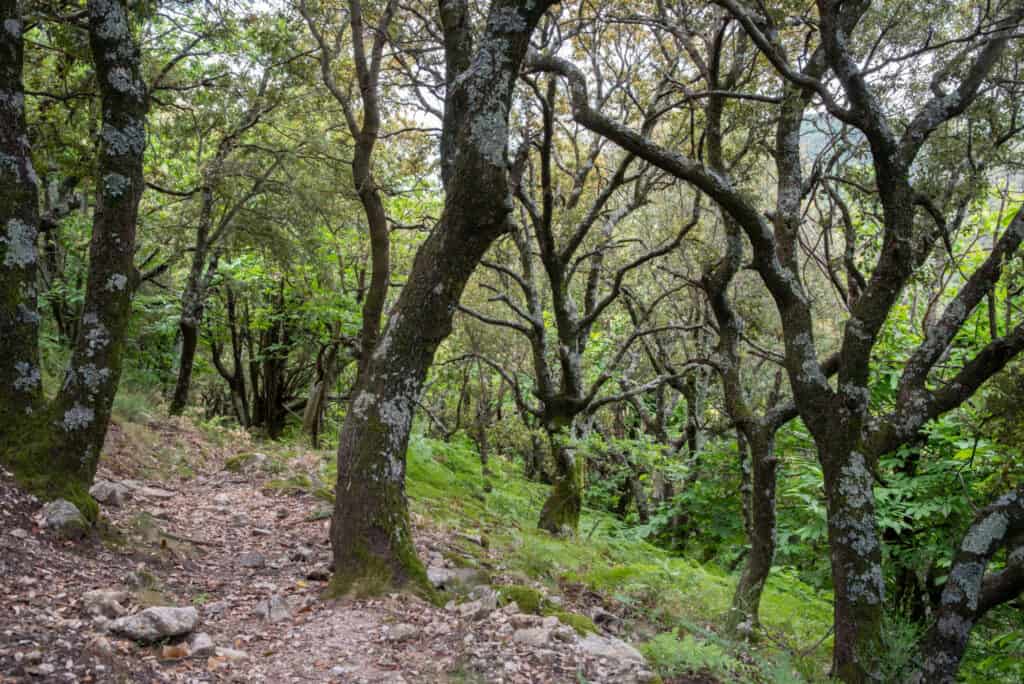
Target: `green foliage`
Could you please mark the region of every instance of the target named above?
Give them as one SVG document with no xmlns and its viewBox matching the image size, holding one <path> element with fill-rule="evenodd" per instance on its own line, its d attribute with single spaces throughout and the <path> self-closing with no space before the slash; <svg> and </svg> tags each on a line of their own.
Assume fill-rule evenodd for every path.
<svg viewBox="0 0 1024 684">
<path fill-rule="evenodd" d="M 680 640 L 677 630 L 660 634 L 641 646 L 641 650 L 659 675 L 674 678 L 690 674 L 709 673 L 717 677 L 730 681 L 736 681 L 739 672 L 743 669 L 740 662 L 716 644 L 698 640 L 688 633 Z"/>
</svg>

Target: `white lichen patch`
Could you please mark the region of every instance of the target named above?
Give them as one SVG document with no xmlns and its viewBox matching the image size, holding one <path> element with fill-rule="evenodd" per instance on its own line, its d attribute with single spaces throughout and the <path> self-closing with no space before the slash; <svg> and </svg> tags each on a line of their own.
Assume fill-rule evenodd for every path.
<svg viewBox="0 0 1024 684">
<path fill-rule="evenodd" d="M 82 318 L 88 327 L 85 335 L 86 339 L 86 355 L 91 358 L 103 349 L 107 347 L 110 342 L 110 335 L 105 326 L 99 322 L 95 315 L 88 315 Z"/>
<path fill-rule="evenodd" d="M 91 391 L 94 392 L 110 379 L 111 375 L 110 369 L 104 368 L 99 368 L 94 364 L 89 363 L 77 369 L 77 374 L 82 385 Z"/>
<path fill-rule="evenodd" d="M 119 199 L 127 192 L 131 185 L 130 180 L 124 176 L 116 173 L 113 173 L 104 175 L 103 180 L 104 195 L 112 199 Z"/>
<path fill-rule="evenodd" d="M 884 596 L 884 582 L 880 566 L 872 564 L 870 568 L 860 573 L 852 571 L 848 577 L 847 588 L 849 598 L 855 603 L 865 603 L 869 605 L 877 605 L 881 603 Z"/>
<path fill-rule="evenodd" d="M 118 66 L 111 70 L 108 75 L 108 81 L 112 88 L 121 93 L 130 93 L 136 87 L 130 70 L 122 66 Z"/>
<path fill-rule="evenodd" d="M 124 274 L 116 273 L 109 277 L 105 286 L 105 289 L 109 291 L 124 291 L 127 285 L 128 279 Z"/>
<path fill-rule="evenodd" d="M 5 244 L 4 255 L 4 265 L 8 267 L 26 267 L 35 263 L 37 258 L 36 243 L 37 232 L 36 228 L 16 218 L 8 221 L 6 227 L 5 236 L 0 238 L 0 243 Z"/>
<path fill-rule="evenodd" d="M 145 151 L 146 136 L 144 124 L 140 121 L 132 121 L 123 128 L 117 128 L 109 124 L 104 124 L 101 135 L 109 153 L 116 156 L 133 155 L 139 156 Z"/>
<path fill-rule="evenodd" d="M 7 33 L 15 38 L 20 38 L 23 30 L 23 25 L 20 20 L 13 18 L 4 19 L 4 29 Z"/>
<path fill-rule="evenodd" d="M 101 0 L 94 3 L 94 10 L 99 16 L 100 20 L 96 30 L 97 35 L 106 40 L 112 40 L 124 37 L 128 32 L 127 18 L 118 3 Z"/>
<path fill-rule="evenodd" d="M 943 603 L 965 603 L 969 609 L 973 610 L 977 609 L 980 588 L 986 565 L 978 562 L 957 563 L 951 571 L 944 590 Z"/>
<path fill-rule="evenodd" d="M 850 456 L 848 463 L 842 467 L 839 482 L 839 492 L 844 498 L 848 506 L 859 509 L 868 506 L 872 500 L 871 476 L 863 455 L 855 451 Z"/>
<path fill-rule="evenodd" d="M 989 554 L 992 548 L 1001 541 L 1007 532 L 1009 521 L 1006 515 L 1000 511 L 995 511 L 973 526 L 965 537 L 961 545 L 961 551 L 977 554 Z"/>
<path fill-rule="evenodd" d="M 17 361 L 15 365 L 16 376 L 13 384 L 15 390 L 24 392 L 34 390 L 41 386 L 41 376 L 39 368 L 35 367 L 31 362 L 25 361 Z"/>
<path fill-rule="evenodd" d="M 491 16 L 491 28 L 497 33 L 517 33 L 525 31 L 528 27 L 526 20 L 514 7 L 502 7 L 495 10 Z"/>
<path fill-rule="evenodd" d="M 95 419 L 95 414 L 92 408 L 81 406 L 80 404 L 76 404 L 66 411 L 63 418 L 62 425 L 63 429 L 68 432 L 88 427 Z"/>
</svg>

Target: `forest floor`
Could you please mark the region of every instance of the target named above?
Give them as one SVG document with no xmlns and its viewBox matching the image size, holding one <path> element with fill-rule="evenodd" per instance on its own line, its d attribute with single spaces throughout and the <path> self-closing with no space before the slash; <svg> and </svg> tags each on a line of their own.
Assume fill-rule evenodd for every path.
<svg viewBox="0 0 1024 684">
<path fill-rule="evenodd" d="M 414 514 L 417 548 L 439 584 L 460 586 L 444 607 L 407 594 L 333 600 L 322 598 L 329 578 L 328 505 L 318 494 L 317 456 L 292 458 L 283 473 L 280 464 L 257 452 L 244 436 L 230 435 L 218 444 L 186 420 L 163 421 L 143 425 L 113 425 L 98 479 L 115 483 L 128 497 L 120 506 L 103 505 L 101 524 L 84 540 L 62 541 L 41 527 L 37 514 L 42 503 L 15 488 L 8 472 L 0 473 L 0 682 L 42 681 L 53 682 L 638 682 L 658 680 L 639 654 L 618 637 L 628 638 L 614 604 L 584 589 L 543 600 L 558 607 L 564 618 L 539 615 L 497 596 L 490 587 L 525 583 L 523 576 L 501 574 L 501 562 L 488 556 L 487 542 Z M 200 623 L 187 635 L 146 644 L 119 638 L 108 632 L 111 618 L 155 606 L 195 607 Z M 499 571 L 478 575 L 455 567 L 462 560 Z M 718 681 L 696 672 L 677 681 Z"/>
</svg>

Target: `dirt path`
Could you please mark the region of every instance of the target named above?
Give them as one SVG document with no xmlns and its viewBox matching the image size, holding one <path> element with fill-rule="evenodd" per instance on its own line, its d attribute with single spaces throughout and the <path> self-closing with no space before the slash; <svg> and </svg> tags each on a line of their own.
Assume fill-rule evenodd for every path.
<svg viewBox="0 0 1024 684">
<path fill-rule="evenodd" d="M 239 474 L 224 470 L 223 453 L 207 461 L 188 482 L 147 482 L 119 479 L 112 473 L 100 473 L 132 493 L 120 507 L 105 506 L 106 527 L 85 541 L 61 542 L 39 527 L 33 516 L 40 505 L 13 487 L 8 476 L 0 472 L 0 682 L 31 681 L 78 682 L 433 682 L 575 682 L 582 673 L 591 682 L 647 681 L 651 675 L 614 639 L 593 636 L 585 641 L 555 619 L 519 614 L 514 604 L 497 609 L 486 586 L 443 608 L 405 594 L 362 600 L 323 601 L 330 555 L 322 501 L 304 493 L 285 495 L 266 488 L 266 476 L 256 467 Z M 127 591 L 119 607 L 131 615 L 149 606 L 196 607 L 200 622 L 191 635 L 143 646 L 108 634 L 108 618 L 90 614 L 91 590 Z M 423 528 L 416 530 L 420 556 L 440 562 L 450 541 Z M 194 642 L 195 632 L 208 634 L 213 643 L 201 648 Z"/>
</svg>

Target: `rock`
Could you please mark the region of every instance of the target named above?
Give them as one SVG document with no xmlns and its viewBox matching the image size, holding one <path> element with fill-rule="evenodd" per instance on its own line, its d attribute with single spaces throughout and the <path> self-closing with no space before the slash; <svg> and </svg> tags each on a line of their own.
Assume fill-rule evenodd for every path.
<svg viewBox="0 0 1024 684">
<path fill-rule="evenodd" d="M 250 472 L 256 472 L 268 465 L 269 457 L 265 454 L 257 452 L 253 452 L 236 456 L 227 460 L 225 464 L 225 469 L 235 473 Z"/>
<path fill-rule="evenodd" d="M 617 638 L 600 636 L 595 634 L 591 634 L 579 640 L 579 647 L 584 654 L 594 657 L 606 658 L 612 661 L 645 665 L 646 662 L 642 654 L 629 644 Z"/>
<path fill-rule="evenodd" d="M 518 629 L 513 633 L 512 639 L 514 642 L 537 648 L 546 646 L 551 642 L 552 636 L 551 630 L 541 627 Z"/>
<path fill-rule="evenodd" d="M 264 556 L 257 552 L 243 552 L 238 557 L 238 562 L 242 567 L 251 568 L 263 568 L 266 564 L 266 560 Z"/>
<path fill-rule="evenodd" d="M 57 668 L 53 665 L 48 663 L 43 663 L 34 667 L 26 668 L 26 672 L 31 675 L 39 677 L 48 677 L 54 674 Z"/>
<path fill-rule="evenodd" d="M 113 590 L 91 590 L 82 595 L 82 601 L 83 607 L 88 614 L 94 616 L 100 616 L 110 619 L 119 618 L 127 614 L 127 610 L 122 604 L 129 600 L 130 595 L 126 592 Z"/>
<path fill-rule="evenodd" d="M 103 656 L 108 656 L 113 653 L 113 647 L 110 641 L 105 637 L 101 635 L 96 635 L 85 646 L 86 651 L 95 654 Z"/>
<path fill-rule="evenodd" d="M 107 481 L 98 481 L 89 489 L 89 494 L 99 503 L 114 507 L 121 507 L 132 495 L 131 489 L 123 484 Z"/>
<path fill-rule="evenodd" d="M 29 539 L 30 534 L 26 531 L 20 528 L 14 528 L 8 531 L 9 535 L 21 540 Z"/>
<path fill-rule="evenodd" d="M 287 599 L 279 594 L 275 594 L 268 599 L 259 603 L 254 610 L 254 614 L 261 618 L 270 622 L 277 622 L 291 618 L 291 607 Z"/>
<path fill-rule="evenodd" d="M 447 568 L 431 566 L 427 568 L 428 579 L 435 588 L 454 591 L 463 590 L 482 584 L 487 584 L 488 580 L 486 573 L 473 568 Z"/>
<path fill-rule="evenodd" d="M 405 623 L 401 623 L 394 626 L 388 631 L 387 640 L 392 642 L 399 643 L 407 641 L 417 636 L 420 630 L 416 627 L 410 624 Z"/>
<path fill-rule="evenodd" d="M 621 621 L 619 617 L 600 607 L 596 607 L 591 611 L 590 616 L 596 625 L 608 628 L 614 628 Z"/>
<path fill-rule="evenodd" d="M 192 607 L 152 607 L 134 615 L 120 618 L 111 622 L 108 628 L 112 633 L 142 642 L 150 642 L 169 637 L 184 635 L 194 630 L 199 620 L 198 611 Z"/>
<path fill-rule="evenodd" d="M 228 607 L 228 603 L 225 601 L 217 601 L 206 604 L 203 608 L 204 612 L 212 616 L 220 615 L 226 611 Z"/>
<path fill-rule="evenodd" d="M 471 595 L 481 597 L 472 601 L 458 605 L 457 609 L 462 618 L 477 620 L 485 618 L 498 608 L 498 597 L 497 593 L 490 589 L 484 587 L 480 587 L 472 591 Z"/>
<path fill-rule="evenodd" d="M 306 572 L 305 578 L 314 581 L 328 581 L 331 576 L 331 572 L 327 566 L 317 566 L 310 569 Z"/>
<path fill-rule="evenodd" d="M 38 516 L 42 527 L 53 530 L 60 537 L 66 539 L 80 539 L 87 535 L 89 527 L 84 517 L 76 506 L 70 502 L 63 499 L 57 499 L 44 505 Z"/>
<path fill-rule="evenodd" d="M 205 632 L 198 632 L 193 635 L 190 640 L 188 646 L 192 655 L 199 656 L 206 656 L 214 654 L 215 650 L 215 646 L 213 641 L 209 634 Z"/>
<path fill-rule="evenodd" d="M 552 635 L 555 640 L 567 643 L 574 643 L 577 639 L 577 633 L 573 628 L 565 625 L 561 625 L 552 630 Z"/>
<path fill-rule="evenodd" d="M 290 561 L 307 562 L 311 561 L 314 555 L 314 550 L 302 544 L 291 551 L 289 555 Z"/>
<path fill-rule="evenodd" d="M 511 625 L 517 629 L 525 629 L 542 626 L 543 618 L 540 616 L 529 614 L 515 614 L 510 616 L 509 620 Z"/>
<path fill-rule="evenodd" d="M 232 499 L 230 495 L 226 493 L 222 492 L 217 494 L 213 498 L 213 503 L 220 505 L 228 505 L 232 503 Z"/>
<path fill-rule="evenodd" d="M 234 661 L 248 659 L 249 654 L 245 651 L 221 647 L 216 647 L 215 652 L 216 656 L 230 661 Z"/>
<path fill-rule="evenodd" d="M 174 498 L 178 495 L 175 492 L 160 488 L 147 486 L 143 486 L 137 490 L 138 494 L 143 497 L 147 498 L 165 500 Z"/>
</svg>

